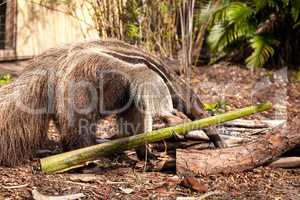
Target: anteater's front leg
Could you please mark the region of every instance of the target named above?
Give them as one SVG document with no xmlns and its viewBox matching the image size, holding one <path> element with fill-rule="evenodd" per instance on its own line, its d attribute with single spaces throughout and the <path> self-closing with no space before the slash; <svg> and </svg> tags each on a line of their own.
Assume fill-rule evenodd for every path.
<svg viewBox="0 0 300 200">
<path fill-rule="evenodd" d="M 124 137 L 139 134 L 148 132 L 152 131 L 152 116 L 148 113 L 141 110 L 134 103 L 133 105 L 132 105 L 125 111 L 119 114 L 118 113 L 117 121 L 119 132 L 121 137 Z M 144 160 L 146 157 L 149 158 L 154 156 L 149 149 L 147 143 L 146 145 L 136 148 L 137 157 L 141 160 Z"/>
</svg>

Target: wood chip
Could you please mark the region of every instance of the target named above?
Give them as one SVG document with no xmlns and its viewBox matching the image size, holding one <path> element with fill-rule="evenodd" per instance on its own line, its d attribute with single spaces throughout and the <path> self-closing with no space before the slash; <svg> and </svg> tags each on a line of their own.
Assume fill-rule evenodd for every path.
<svg viewBox="0 0 300 200">
<path fill-rule="evenodd" d="M 36 190 L 35 189 L 32 191 L 33 199 L 36 200 L 74 200 L 79 199 L 84 197 L 86 196 L 82 193 L 73 194 L 69 195 L 57 196 L 52 196 L 44 195 L 40 193 Z"/>
</svg>

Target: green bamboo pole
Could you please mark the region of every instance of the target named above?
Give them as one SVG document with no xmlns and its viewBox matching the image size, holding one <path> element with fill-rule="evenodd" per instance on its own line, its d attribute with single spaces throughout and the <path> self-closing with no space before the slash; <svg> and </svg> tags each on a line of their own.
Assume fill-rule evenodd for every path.
<svg viewBox="0 0 300 200">
<path fill-rule="evenodd" d="M 269 102 L 247 107 L 222 114 L 175 126 L 161 129 L 150 132 L 119 139 L 88 147 L 44 158 L 40 160 L 41 170 L 46 173 L 55 173 L 67 171 L 84 165 L 87 161 L 91 161 L 96 159 L 101 156 L 109 155 L 113 153 L 130 149 L 140 146 L 146 143 L 150 143 L 155 142 L 172 137 L 174 135 L 185 135 L 190 131 L 207 127 L 213 125 L 215 125 L 236 119 L 256 113 L 265 111 L 271 108 L 272 104 Z"/>
</svg>

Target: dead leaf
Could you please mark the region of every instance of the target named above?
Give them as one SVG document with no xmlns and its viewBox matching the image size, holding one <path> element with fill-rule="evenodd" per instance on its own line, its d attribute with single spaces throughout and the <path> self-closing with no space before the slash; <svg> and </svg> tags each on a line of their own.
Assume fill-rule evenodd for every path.
<svg viewBox="0 0 300 200">
<path fill-rule="evenodd" d="M 181 183 L 181 185 L 187 188 L 190 188 L 194 190 L 202 193 L 206 193 L 208 190 L 208 186 L 203 183 L 202 183 L 195 178 L 196 177 L 185 177 Z"/>
</svg>

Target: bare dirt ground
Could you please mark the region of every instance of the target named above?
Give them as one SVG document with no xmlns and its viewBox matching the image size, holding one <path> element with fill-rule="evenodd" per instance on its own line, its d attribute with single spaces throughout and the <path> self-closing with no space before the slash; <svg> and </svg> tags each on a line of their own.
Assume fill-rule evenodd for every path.
<svg viewBox="0 0 300 200">
<path fill-rule="evenodd" d="M 34 168 L 38 163 L 37 159 L 15 168 L 0 167 L 0 199 L 32 199 L 31 191 L 35 188 L 42 194 L 51 195 L 63 195 L 75 193 L 82 193 L 86 196 L 82 199 L 174 199 L 178 197 L 200 197 L 201 193 L 183 187 L 179 184 L 180 179 L 173 170 L 167 173 L 155 172 L 144 172 L 137 161 L 126 158 L 122 155 L 117 155 L 113 158 L 105 159 L 100 167 L 94 167 L 77 170 L 70 173 L 51 175 L 44 175 Z M 227 110 L 245 106 L 266 100 L 273 101 L 274 109 L 268 112 L 251 116 L 250 118 L 261 119 L 288 119 L 288 131 L 300 131 L 300 83 L 294 80 L 293 73 L 282 70 L 269 71 L 264 69 L 260 69 L 254 72 L 241 67 L 224 63 L 208 67 L 204 67 L 194 70 L 191 82 L 201 95 L 204 102 L 209 102 L 221 100 L 225 100 Z M 217 175 L 206 177 L 199 177 L 198 180 L 208 187 L 208 191 L 219 192 L 208 199 L 300 199 L 300 169 L 273 169 L 266 167 L 260 167 L 243 173 L 224 175 Z M 108 118 L 99 132 L 109 132 L 113 128 Z"/>
</svg>

